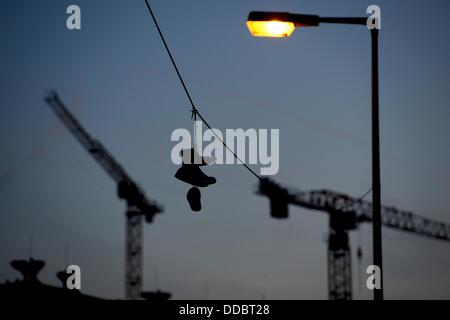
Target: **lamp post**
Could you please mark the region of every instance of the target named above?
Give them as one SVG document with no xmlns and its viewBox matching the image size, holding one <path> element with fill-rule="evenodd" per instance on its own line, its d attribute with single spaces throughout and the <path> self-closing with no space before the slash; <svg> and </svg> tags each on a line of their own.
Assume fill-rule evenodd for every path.
<svg viewBox="0 0 450 320">
<path fill-rule="evenodd" d="M 374 300 L 383 300 L 383 279 L 382 256 L 381 206 L 380 183 L 380 153 L 379 130 L 379 98 L 378 75 L 378 28 L 370 29 L 371 37 L 371 57 L 372 61 L 371 65 L 372 99 L 372 185 L 373 205 L 372 209 L 373 245 L 373 265 L 380 267 L 381 287 L 374 290 Z M 259 37 L 288 37 L 292 34 L 296 27 L 316 27 L 323 23 L 355 25 L 367 25 L 367 17 L 321 17 L 317 15 L 295 14 L 284 12 L 254 12 L 250 13 L 247 21 L 247 25 L 252 35 Z"/>
</svg>

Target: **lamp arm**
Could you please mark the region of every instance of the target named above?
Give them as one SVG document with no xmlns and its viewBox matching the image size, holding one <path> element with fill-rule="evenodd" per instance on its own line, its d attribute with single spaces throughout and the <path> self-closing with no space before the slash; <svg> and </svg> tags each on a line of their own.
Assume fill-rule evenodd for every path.
<svg viewBox="0 0 450 320">
<path fill-rule="evenodd" d="M 367 17 L 319 17 L 319 23 L 324 23 L 343 24 L 349 24 L 362 25 L 366 25 L 367 23 Z"/>
</svg>

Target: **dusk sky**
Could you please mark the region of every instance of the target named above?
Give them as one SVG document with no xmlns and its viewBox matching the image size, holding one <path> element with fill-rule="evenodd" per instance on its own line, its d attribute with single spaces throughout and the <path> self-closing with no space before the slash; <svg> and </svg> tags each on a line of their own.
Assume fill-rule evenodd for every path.
<svg viewBox="0 0 450 320">
<path fill-rule="evenodd" d="M 185 198 L 189 186 L 173 177 L 178 167 L 171 162 L 171 132 L 178 128 L 192 129 L 189 105 L 143 0 L 2 1 L 0 13 L 1 48 L 0 53 L 0 283 L 20 276 L 8 264 L 13 259 L 28 258 L 32 241 L 32 256 L 48 263 L 39 277 L 43 282 L 58 285 L 55 272 L 64 268 L 67 243 L 69 263 L 81 266 L 84 293 L 117 299 L 124 295 L 125 203 L 117 197 L 116 185 L 57 119 L 44 100 L 45 89 L 56 89 L 64 102 L 93 136 L 100 140 L 148 194 L 164 207 L 164 214 L 156 216 L 153 224 L 144 226 L 144 290 L 160 289 L 172 293 L 174 299 L 327 299 L 327 249 L 328 215 L 291 206 L 289 220 L 270 219 L 268 199 L 255 195 L 258 180 L 240 165 L 210 165 L 203 172 L 217 178 L 216 184 L 202 190 L 202 212 L 192 213 Z M 172 0 L 151 0 L 151 4 L 196 105 L 211 125 L 224 131 L 228 128 L 280 129 L 280 171 L 272 179 L 298 190 L 331 189 L 359 197 L 371 187 L 370 35 L 366 27 L 331 25 L 297 29 L 289 39 L 253 38 L 244 23 L 251 10 L 317 14 L 324 16 L 367 16 L 366 8 L 373 3 L 381 7 L 380 54 L 380 113 L 382 202 L 437 220 L 450 223 L 450 44 L 448 32 L 449 1 L 281 0 L 176 1 Z M 385 295 L 386 299 L 450 299 L 450 243 L 383 228 Z M 365 268 L 372 263 L 372 226 L 365 224 L 351 234 L 355 299 L 370 299 L 373 294 L 358 283 L 358 276 L 365 280 Z M 82 30 L 66 29 L 66 8 L 71 4 L 80 5 Z M 355 253 L 361 244 L 364 257 L 359 265 Z"/>
</svg>

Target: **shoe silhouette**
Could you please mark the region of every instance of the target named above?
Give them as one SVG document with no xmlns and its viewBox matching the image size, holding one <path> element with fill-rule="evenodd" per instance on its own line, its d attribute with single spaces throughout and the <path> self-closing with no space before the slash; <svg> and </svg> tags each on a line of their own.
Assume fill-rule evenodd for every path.
<svg viewBox="0 0 450 320">
<path fill-rule="evenodd" d="M 182 160 L 182 166 L 176 171 L 175 177 L 180 180 L 193 186 L 189 190 L 187 193 L 187 200 L 192 211 L 197 212 L 201 210 L 201 195 L 199 187 L 206 187 L 217 182 L 214 177 L 210 177 L 203 173 L 200 167 L 213 163 L 217 159 L 214 157 L 204 157 L 198 154 L 195 148 L 191 148 L 189 149 L 183 149 L 180 153 Z"/>
<path fill-rule="evenodd" d="M 216 178 L 208 176 L 202 172 L 198 165 L 190 164 L 185 164 L 183 163 L 181 167 L 177 171 L 175 175 L 176 178 L 186 183 L 199 187 L 206 187 L 212 184 L 216 183 Z"/>
<path fill-rule="evenodd" d="M 200 190 L 196 187 L 191 187 L 193 188 L 190 188 L 187 194 L 187 200 L 190 206 L 191 210 L 197 212 L 201 210 L 201 194 Z"/>
</svg>

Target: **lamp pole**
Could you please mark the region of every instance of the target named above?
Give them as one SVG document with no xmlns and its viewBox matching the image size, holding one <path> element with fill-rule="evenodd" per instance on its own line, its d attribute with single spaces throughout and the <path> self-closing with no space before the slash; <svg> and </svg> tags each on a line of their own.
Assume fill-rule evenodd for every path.
<svg viewBox="0 0 450 320">
<path fill-rule="evenodd" d="M 380 267 L 380 280 L 381 288 L 374 291 L 374 300 L 383 300 L 383 286 L 382 251 L 382 232 L 381 209 L 381 194 L 380 171 L 380 145 L 379 122 L 379 90 L 378 67 L 378 29 L 375 28 L 370 30 L 371 34 L 372 78 L 372 204 L 373 202 L 372 213 L 373 257 L 374 265 Z"/>
<path fill-rule="evenodd" d="M 383 288 L 382 245 L 381 195 L 380 172 L 380 146 L 379 123 L 379 90 L 378 67 L 378 28 L 370 29 L 371 37 L 371 92 L 372 144 L 372 212 L 373 256 L 373 264 L 379 268 L 380 272 L 380 289 L 374 289 L 374 299 L 379 301 L 383 299 Z M 323 23 L 354 25 L 362 25 L 367 26 L 367 17 L 321 17 L 317 15 L 295 14 L 284 12 L 254 12 L 250 13 L 247 23 L 251 33 L 256 36 L 283 37 L 291 36 L 290 35 L 296 27 L 316 27 Z"/>
</svg>

